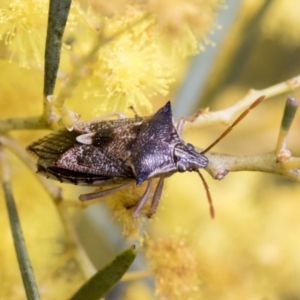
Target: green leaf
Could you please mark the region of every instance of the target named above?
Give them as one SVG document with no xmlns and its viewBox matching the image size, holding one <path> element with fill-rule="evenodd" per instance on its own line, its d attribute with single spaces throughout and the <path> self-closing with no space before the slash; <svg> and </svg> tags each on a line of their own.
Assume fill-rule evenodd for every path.
<svg viewBox="0 0 300 300">
<path fill-rule="evenodd" d="M 47 29 L 47 34 L 45 52 L 45 65 L 44 88 L 44 96 L 52 95 L 54 90 L 58 67 L 59 67 L 61 47 L 62 43 L 62 38 L 67 20 L 71 4 L 71 0 L 51 0 L 49 3 L 48 24 Z"/>
<path fill-rule="evenodd" d="M 28 300 L 36 300 L 40 299 L 40 298 L 34 274 L 23 235 L 18 213 L 13 194 L 12 195 L 11 185 L 9 181 L 5 179 L 5 175 L 3 175 L 3 188 L 5 196 L 6 202 L 10 223 L 16 253 L 21 274 L 26 294 Z M 2 163 L 4 163 L 3 159 L 1 157 Z"/>
<path fill-rule="evenodd" d="M 289 98 L 288 96 L 286 103 L 281 125 L 281 129 L 285 131 L 289 131 L 291 125 L 294 119 L 295 114 L 298 108 L 298 103 L 296 99 L 290 96 Z"/>
<path fill-rule="evenodd" d="M 135 246 L 132 246 L 116 256 L 114 260 L 104 268 L 105 269 L 100 270 L 83 285 L 69 300 L 97 300 L 105 295 L 122 277 L 128 269 L 136 257 L 136 253 Z"/>
</svg>

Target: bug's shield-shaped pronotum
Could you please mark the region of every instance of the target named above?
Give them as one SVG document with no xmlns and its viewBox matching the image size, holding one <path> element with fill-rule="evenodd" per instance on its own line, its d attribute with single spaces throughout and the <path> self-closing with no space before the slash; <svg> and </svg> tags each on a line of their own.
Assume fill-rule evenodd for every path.
<svg viewBox="0 0 300 300">
<path fill-rule="evenodd" d="M 139 201 L 132 215 L 137 218 L 148 197 L 153 178 L 159 178 L 152 200 L 148 216 L 154 215 L 160 199 L 163 187 L 164 179 L 176 172 L 194 171 L 207 166 L 209 160 L 202 154 L 197 152 L 192 145 L 183 142 L 174 126 L 170 102 L 149 117 L 138 117 L 125 119 L 83 122 L 77 124 L 72 132 L 64 129 L 53 133 L 29 145 L 28 150 L 37 157 L 37 167 L 40 174 L 56 180 L 80 185 L 103 186 L 113 185 L 113 188 L 90 194 L 79 196 L 82 201 L 104 196 L 126 187 L 135 182 L 137 187 L 147 180 L 147 186 L 144 194 Z"/>
</svg>

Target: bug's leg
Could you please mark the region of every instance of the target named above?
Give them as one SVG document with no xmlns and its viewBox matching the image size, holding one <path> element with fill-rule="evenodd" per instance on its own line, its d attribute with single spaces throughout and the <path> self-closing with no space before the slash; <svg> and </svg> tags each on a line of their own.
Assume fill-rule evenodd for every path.
<svg viewBox="0 0 300 300">
<path fill-rule="evenodd" d="M 186 120 L 184 117 L 181 117 L 177 123 L 176 128 L 177 131 L 179 136 L 181 136 L 184 124 Z"/>
<path fill-rule="evenodd" d="M 176 129 L 179 135 L 180 136 L 181 136 L 183 129 L 184 125 L 186 121 L 193 122 L 202 112 L 200 109 L 198 112 L 190 117 L 181 117 L 178 121 L 176 125 Z"/>
<path fill-rule="evenodd" d="M 147 215 L 150 218 L 156 212 L 161 196 L 164 184 L 164 177 L 160 177 L 160 178 L 156 187 L 152 200 L 150 208 Z"/>
<path fill-rule="evenodd" d="M 141 210 L 145 204 L 149 195 L 152 183 L 152 180 L 149 180 L 147 186 L 147 187 L 143 195 L 139 201 L 132 214 L 133 219 L 134 218 L 137 218 Z"/>
<path fill-rule="evenodd" d="M 105 114 L 107 115 L 97 117 L 96 120 L 99 121 L 111 118 L 112 117 L 117 117 L 117 119 L 125 119 L 126 117 L 125 115 L 119 112 L 111 112 L 113 113 Z"/>
<path fill-rule="evenodd" d="M 109 195 L 126 188 L 133 184 L 135 182 L 133 181 L 130 182 L 125 184 L 123 184 L 113 188 L 101 191 L 97 191 L 92 193 L 84 194 L 79 196 L 79 200 L 83 202 L 97 198 L 103 197 Z"/>
<path fill-rule="evenodd" d="M 102 116 L 96 117 L 96 118 L 90 121 L 84 122 L 79 122 L 75 124 L 74 128 L 80 131 L 81 130 L 85 129 L 90 125 L 97 123 L 104 120 L 109 119 L 112 117 L 117 117 L 117 119 L 125 119 L 126 117 L 122 113 L 116 112 L 115 112 Z"/>
</svg>

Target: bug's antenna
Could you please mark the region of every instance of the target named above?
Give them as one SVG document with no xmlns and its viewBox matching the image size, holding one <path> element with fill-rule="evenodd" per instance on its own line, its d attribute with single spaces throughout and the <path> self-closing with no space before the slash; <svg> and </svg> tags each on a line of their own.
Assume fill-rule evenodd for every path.
<svg viewBox="0 0 300 300">
<path fill-rule="evenodd" d="M 203 176 L 199 170 L 197 169 L 196 171 L 199 175 L 203 183 L 205 190 L 206 190 L 207 198 L 209 205 L 210 215 L 212 219 L 213 219 L 215 215 L 215 211 L 214 210 L 212 198 L 209 190 L 209 187 Z"/>
<path fill-rule="evenodd" d="M 136 119 L 137 117 L 138 119 L 139 115 L 136 110 L 134 106 L 132 105 L 127 108 L 131 109 L 134 113 Z"/>
<path fill-rule="evenodd" d="M 229 133 L 251 110 L 257 106 L 264 100 L 265 96 L 261 96 L 254 102 L 253 102 L 251 106 L 239 115 L 239 116 L 220 136 L 209 146 L 204 150 L 200 153 L 203 154 L 204 154 L 207 152 L 212 148 Z"/>
</svg>

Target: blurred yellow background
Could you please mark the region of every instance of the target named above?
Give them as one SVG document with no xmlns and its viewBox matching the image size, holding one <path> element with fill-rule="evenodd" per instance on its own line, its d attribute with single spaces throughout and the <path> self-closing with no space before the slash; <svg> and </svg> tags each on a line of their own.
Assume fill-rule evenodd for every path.
<svg viewBox="0 0 300 300">
<path fill-rule="evenodd" d="M 300 184 L 275 175 L 255 172 L 229 173 L 223 181 L 215 181 L 203 170 L 213 198 L 216 215 L 214 220 L 210 219 L 205 191 L 197 173 L 176 174 L 167 179 L 161 202 L 153 219 L 144 222 L 137 222 L 138 230 L 134 242 L 143 236 L 145 242 L 139 249 L 141 255 L 134 270 L 153 268 L 154 276 L 148 281 L 143 279 L 125 283 L 106 299 L 262 299 L 300 299 L 300 241 L 297 237 L 300 233 Z M 291 0 L 261 1 L 243 0 L 239 5 L 231 26 L 217 42 L 218 54 L 205 79 L 205 87 L 190 109 L 192 113 L 201 108 L 209 107 L 211 111 L 224 109 L 241 99 L 251 88 L 262 89 L 299 75 L 300 27 L 299 15 L 300 2 Z M 65 250 L 66 237 L 61 220 L 50 197 L 38 183 L 36 176 L 16 157 L 6 150 L 11 169 L 13 189 L 19 212 L 25 238 L 42 299 L 67 299 L 86 279 L 78 261 L 75 249 Z M 128 116 L 133 113 L 126 108 L 133 103 L 141 115 L 150 115 L 170 99 L 175 99 L 190 64 L 190 57 L 174 56 L 168 61 L 156 62 L 166 73 L 154 82 L 139 82 L 143 88 L 133 96 L 125 91 L 116 101 L 104 99 L 104 90 L 94 88 L 101 82 L 101 70 L 91 63 L 71 98 L 66 103 L 68 108 L 81 114 L 82 121 L 117 109 Z M 0 32 L 1 73 L 0 90 L 0 104 L 1 118 L 12 118 L 42 114 L 43 64 L 37 58 L 38 52 L 24 54 L 28 46 L 24 44 L 25 37 L 9 49 L 4 38 L 11 27 L 6 24 Z M 253 155 L 274 151 L 287 94 L 282 94 L 265 101 L 252 111 L 213 151 L 237 155 Z M 85 210 L 70 208 L 70 216 L 81 238 L 81 242 L 97 267 L 102 268 L 127 244 L 130 237 L 123 237 L 124 224 L 110 218 L 110 212 L 103 202 Z M 16 259 L 4 200 L 1 195 L 0 208 L 0 299 L 26 299 Z M 86 51 L 92 38 L 86 26 L 82 30 L 74 33 L 67 30 L 66 38 L 79 38 L 71 51 L 65 41 L 56 93 L 62 87 L 72 67 L 72 60 Z M 184 132 L 184 140 L 198 147 L 206 148 L 227 127 L 222 124 Z M 24 148 L 35 139 L 44 136 L 48 131 L 18 130 L 10 133 Z M 298 136 L 300 117 L 298 113 L 290 131 L 288 145 L 294 156 L 300 156 L 300 144 Z M 42 59 L 46 27 L 47 11 L 43 8 L 45 13 L 41 15 L 41 36 L 33 37 Z M 65 198 L 77 201 L 78 195 L 91 189 L 59 184 L 63 189 Z M 179 44 L 181 36 L 176 35 L 176 25 L 167 23 L 167 17 L 160 12 L 156 1 L 149 1 L 152 12 L 165 17 L 161 19 L 162 26 L 169 25 Z M 0 22 L 8 22 L 3 16 L 8 10 L 7 0 L 0 5 Z M 230 1 L 221 4 L 220 13 L 225 13 L 237 5 Z M 165 8 L 182 5 L 182 1 L 171 2 L 164 0 Z M 146 50 L 132 49 L 146 56 L 156 47 L 148 48 L 146 43 Z M 124 56 L 131 51 L 132 44 L 123 44 Z M 204 3 L 188 0 L 191 10 Z M 210 23 L 206 31 L 223 31 Z M 97 6 L 94 0 L 93 7 L 96 12 L 110 8 Z M 111 3 L 121 9 L 120 15 L 126 15 L 116 0 Z M 294 90 L 290 95 L 300 98 L 300 90 Z M 117 76 L 124 76 L 125 68 L 118 70 Z M 146 78 L 155 80 L 155 74 L 149 73 Z M 209 34 L 208 39 L 214 44 L 214 35 Z M 130 63 L 140 64 L 134 61 L 136 53 L 132 55 Z M 133 70 L 125 76 L 138 76 Z M 130 92 L 136 83 L 128 82 Z M 74 24 L 78 17 L 73 7 Z M 206 53 L 215 46 L 207 44 Z M 30 0 L 30 5 L 43 2 Z M 169 65 L 174 68 L 170 77 Z M 94 62 L 99 68 L 105 64 Z M 113 51 L 122 51 L 121 45 Z M 145 71 L 154 62 L 149 61 Z M 153 277 L 157 286 L 153 288 Z M 149 36 L 154 33 L 147 29 Z M 193 22 L 191 26 L 201 26 Z M 108 14 L 106 22 L 112 17 Z"/>
</svg>

